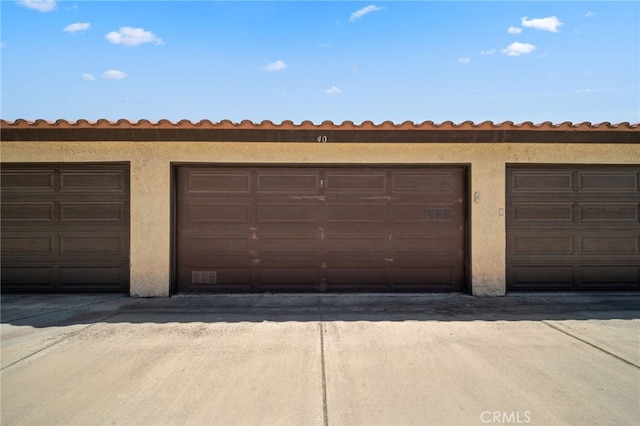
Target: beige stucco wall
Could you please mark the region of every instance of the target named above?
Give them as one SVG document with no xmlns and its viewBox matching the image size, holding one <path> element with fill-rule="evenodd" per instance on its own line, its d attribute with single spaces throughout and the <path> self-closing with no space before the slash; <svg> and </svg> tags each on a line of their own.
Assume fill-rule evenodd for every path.
<svg viewBox="0 0 640 426">
<path fill-rule="evenodd" d="M 76 162 L 129 161 L 131 165 L 131 296 L 166 296 L 170 294 L 171 217 L 171 162 L 236 163 L 256 163 L 373 164 L 378 163 L 401 164 L 415 163 L 424 164 L 454 163 L 470 165 L 471 175 L 470 199 L 471 231 L 471 285 L 473 295 L 505 295 L 505 164 L 513 163 L 640 164 L 640 146 L 629 144 L 448 144 L 282 143 L 159 142 L 2 142 L 0 159 L 4 162 Z M 475 192 L 479 198 L 473 202 Z"/>
</svg>

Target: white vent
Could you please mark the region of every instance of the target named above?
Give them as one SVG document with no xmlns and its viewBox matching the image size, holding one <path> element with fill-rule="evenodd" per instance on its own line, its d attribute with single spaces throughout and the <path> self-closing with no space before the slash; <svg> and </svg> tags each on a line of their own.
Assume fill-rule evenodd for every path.
<svg viewBox="0 0 640 426">
<path fill-rule="evenodd" d="M 217 284 L 217 271 L 192 271 L 192 284 Z"/>
<path fill-rule="evenodd" d="M 451 221 L 451 208 L 427 208 L 426 213 L 426 221 Z"/>
</svg>

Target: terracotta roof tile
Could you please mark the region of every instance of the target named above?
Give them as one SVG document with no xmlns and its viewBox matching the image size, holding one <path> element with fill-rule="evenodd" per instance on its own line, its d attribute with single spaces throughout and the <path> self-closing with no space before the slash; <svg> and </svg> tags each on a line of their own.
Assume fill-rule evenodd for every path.
<svg viewBox="0 0 640 426">
<path fill-rule="evenodd" d="M 134 122 L 124 119 L 113 121 L 103 119 L 93 122 L 83 119 L 71 122 L 63 119 L 52 121 L 40 119 L 29 121 L 22 119 L 11 121 L 0 119 L 0 127 L 18 128 L 48 128 L 71 129 L 75 128 L 132 129 L 233 129 L 256 130 L 552 130 L 556 131 L 573 130 L 640 131 L 640 123 L 631 123 L 627 122 L 615 123 L 605 122 L 593 124 L 589 122 L 576 123 L 564 122 L 556 124 L 548 121 L 536 124 L 530 121 L 523 122 L 518 124 L 508 121 L 497 123 L 486 121 L 479 123 L 468 121 L 457 123 L 446 121 L 439 123 L 428 121 L 417 123 L 406 121 L 398 124 L 388 121 L 376 124 L 371 121 L 365 121 L 359 124 L 347 121 L 337 124 L 331 121 L 324 121 L 318 125 L 306 120 L 296 124 L 288 119 L 278 124 L 268 120 L 257 123 L 248 120 L 244 120 L 238 123 L 227 120 L 216 122 L 205 120 L 194 122 L 185 119 L 175 122 L 164 119 L 154 122 L 145 119 Z"/>
</svg>

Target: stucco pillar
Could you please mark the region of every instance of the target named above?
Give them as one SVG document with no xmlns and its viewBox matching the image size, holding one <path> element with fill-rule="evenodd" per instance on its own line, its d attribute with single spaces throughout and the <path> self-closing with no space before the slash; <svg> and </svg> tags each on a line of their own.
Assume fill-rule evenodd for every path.
<svg viewBox="0 0 640 426">
<path fill-rule="evenodd" d="M 167 160 L 153 156 L 152 151 L 143 149 L 145 144 L 140 144 L 137 154 L 131 162 L 131 251 L 130 292 L 131 296 L 148 297 L 165 297 L 170 295 L 170 256 L 171 250 L 170 243 L 171 239 L 170 208 L 171 204 L 170 195 L 170 165 Z"/>
<path fill-rule="evenodd" d="M 479 296 L 503 296 L 506 292 L 505 264 L 506 260 L 505 198 L 505 167 L 504 162 L 484 159 L 472 163 L 471 170 L 471 204 L 470 208 L 471 220 L 471 278 L 472 294 Z"/>
</svg>

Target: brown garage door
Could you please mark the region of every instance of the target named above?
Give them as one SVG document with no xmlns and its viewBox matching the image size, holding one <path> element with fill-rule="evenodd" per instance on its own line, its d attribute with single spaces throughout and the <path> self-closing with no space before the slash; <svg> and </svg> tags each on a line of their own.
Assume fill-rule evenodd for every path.
<svg viewBox="0 0 640 426">
<path fill-rule="evenodd" d="M 2 204 L 2 290 L 17 292 L 127 292 L 129 287 L 129 166 L 125 164 L 2 164 Z"/>
<path fill-rule="evenodd" d="M 639 184 L 640 166 L 534 166 L 512 165 L 507 167 L 507 281 L 509 290 L 619 290 L 640 288 L 640 224 L 639 220 L 640 200 Z"/>
<path fill-rule="evenodd" d="M 177 172 L 177 289 L 184 292 L 249 291 L 344 291 L 364 290 L 461 291 L 465 288 L 465 169 L 461 167 L 408 169 L 372 168 L 251 168 L 183 166 Z"/>
</svg>

